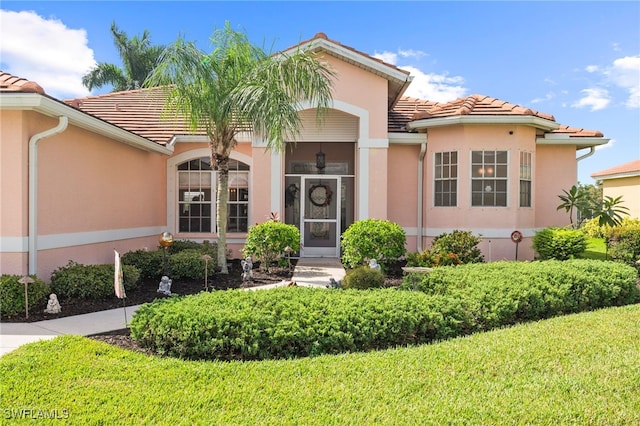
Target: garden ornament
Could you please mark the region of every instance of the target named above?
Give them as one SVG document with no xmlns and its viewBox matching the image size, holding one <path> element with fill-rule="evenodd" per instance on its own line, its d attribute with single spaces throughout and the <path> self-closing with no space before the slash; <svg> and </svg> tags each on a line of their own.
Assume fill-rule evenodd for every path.
<svg viewBox="0 0 640 426">
<path fill-rule="evenodd" d="M 162 276 L 157 292 L 163 294 L 167 296 L 171 296 L 171 290 L 172 280 L 167 276 Z"/>
<path fill-rule="evenodd" d="M 56 294 L 52 293 L 53 294 L 50 294 L 46 310 L 45 308 L 45 313 L 54 314 L 60 313 L 61 311 L 61 306 L 59 302 Z"/>
<path fill-rule="evenodd" d="M 247 258 L 241 261 L 242 269 L 243 270 L 242 274 L 242 278 L 243 282 L 248 281 L 253 279 L 253 264 L 251 258 L 252 257 L 247 257 Z"/>
<path fill-rule="evenodd" d="M 338 289 L 342 288 L 341 280 L 336 281 L 333 277 L 332 278 L 331 276 L 329 285 L 327 285 L 327 288 L 331 288 Z"/>
<path fill-rule="evenodd" d="M 381 270 L 381 267 L 375 259 L 370 259 L 369 262 L 369 268 L 372 269 L 377 270 Z"/>
</svg>

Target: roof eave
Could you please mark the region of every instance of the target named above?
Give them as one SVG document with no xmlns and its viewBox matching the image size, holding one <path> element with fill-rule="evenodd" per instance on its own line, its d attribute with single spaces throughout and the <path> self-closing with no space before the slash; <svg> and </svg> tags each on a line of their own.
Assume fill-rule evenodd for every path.
<svg viewBox="0 0 640 426">
<path fill-rule="evenodd" d="M 110 138 L 142 150 L 169 155 L 173 154 L 173 147 L 166 147 L 122 128 L 72 107 L 60 101 L 55 100 L 49 97 L 33 93 L 3 93 L 0 97 L 0 109 L 7 110 L 32 110 L 47 116 L 53 117 L 66 116 L 68 117 L 70 124 L 84 129 Z"/>
<path fill-rule="evenodd" d="M 533 116 L 511 116 L 489 115 L 458 115 L 456 116 L 429 118 L 410 121 L 407 125 L 408 130 L 416 130 L 455 125 L 467 125 L 471 124 L 482 125 L 523 125 L 530 126 L 547 131 L 555 130 L 561 127 L 559 124 L 553 121 Z"/>
<path fill-rule="evenodd" d="M 636 177 L 640 176 L 640 171 L 630 171 L 628 172 L 617 173 L 602 175 L 594 174 L 590 175 L 593 179 L 598 180 L 605 180 Z"/>
<path fill-rule="evenodd" d="M 595 137 L 573 136 L 569 134 L 546 134 L 542 137 L 536 137 L 536 144 L 543 145 L 575 145 L 577 150 L 604 145 L 610 141 L 610 138 L 599 137 Z"/>
</svg>

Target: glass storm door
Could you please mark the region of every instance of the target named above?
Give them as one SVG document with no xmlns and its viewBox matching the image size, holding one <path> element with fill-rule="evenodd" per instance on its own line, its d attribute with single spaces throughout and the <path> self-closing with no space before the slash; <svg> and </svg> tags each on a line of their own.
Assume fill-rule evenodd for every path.
<svg viewBox="0 0 640 426">
<path fill-rule="evenodd" d="M 301 194 L 302 216 L 302 252 L 304 257 L 338 257 L 339 226 L 339 215 L 341 198 L 339 188 L 339 177 L 322 177 L 302 177 L 303 190 Z"/>
</svg>

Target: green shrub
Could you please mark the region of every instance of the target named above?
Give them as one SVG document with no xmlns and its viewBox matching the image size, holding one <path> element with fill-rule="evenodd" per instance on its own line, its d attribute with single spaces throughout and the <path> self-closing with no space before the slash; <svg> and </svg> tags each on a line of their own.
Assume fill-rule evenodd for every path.
<svg viewBox="0 0 640 426">
<path fill-rule="evenodd" d="M 123 265 L 127 265 L 134 266 L 139 269 L 140 273 L 142 279 L 158 279 L 162 276 L 163 268 L 163 255 L 162 250 L 148 251 L 143 249 L 124 253 L 121 259 Z"/>
<path fill-rule="evenodd" d="M 141 345 L 159 353 L 189 359 L 204 359 L 243 360 L 285 358 L 387 348 L 402 345 L 424 343 L 556 315 L 640 302 L 640 291 L 636 286 L 636 273 L 634 269 L 620 263 L 579 259 L 566 261 L 522 262 L 502 262 L 435 268 L 430 275 L 421 275 L 417 287 L 422 291 L 398 291 L 394 289 L 382 289 L 374 291 L 331 291 L 299 287 L 253 292 L 235 290 L 159 300 L 139 308 L 131 322 L 131 334 Z"/>
<path fill-rule="evenodd" d="M 366 219 L 357 221 L 348 227 L 341 236 L 342 262 L 345 268 L 352 269 L 365 264 L 371 259 L 375 259 L 381 266 L 384 271 L 394 262 L 398 261 L 406 252 L 405 246 L 406 238 L 404 230 L 397 224 L 386 220 Z"/>
<path fill-rule="evenodd" d="M 416 289 L 426 293 L 452 297 L 460 301 L 474 319 L 474 329 L 479 331 L 523 321 L 541 319 L 557 315 L 633 303 L 640 301 L 640 291 L 636 286 L 636 274 L 632 268 L 618 263 L 595 260 L 575 259 L 566 261 L 502 262 L 437 268 L 428 274 L 411 274 L 404 279 L 401 289 L 409 290 Z"/>
<path fill-rule="evenodd" d="M 348 270 L 342 282 L 342 287 L 346 289 L 359 289 L 380 288 L 384 286 L 385 276 L 381 270 L 372 269 L 367 266 L 363 266 L 350 270 Z"/>
<path fill-rule="evenodd" d="M 245 257 L 254 256 L 260 263 L 260 268 L 267 271 L 273 263 L 287 257 L 287 252 L 294 253 L 298 251 L 300 247 L 300 232 L 296 226 L 283 223 L 276 220 L 272 220 L 255 225 L 249 228 L 245 244 L 242 251 Z"/>
<path fill-rule="evenodd" d="M 100 299 L 114 296 L 114 264 L 90 265 L 84 265 L 71 261 L 66 266 L 56 269 L 51 276 L 52 291 L 57 294 L 59 298 L 67 298 Z M 134 266 L 128 265 L 123 265 L 123 279 L 125 291 L 130 291 L 136 289 L 140 279 L 140 270 Z"/>
<path fill-rule="evenodd" d="M 212 258 L 208 263 L 207 268 L 208 276 L 211 277 L 215 276 L 216 261 L 216 257 L 208 253 L 204 253 L 199 249 L 184 249 L 170 256 L 169 263 L 170 275 L 172 279 L 181 280 L 202 280 L 205 276 L 205 261 L 201 258 L 205 254 L 209 254 Z"/>
<path fill-rule="evenodd" d="M 131 334 L 138 343 L 159 353 L 189 359 L 243 360 L 288 358 L 388 348 L 402 345 L 423 343 L 459 335 L 465 322 L 464 315 L 455 302 L 444 297 L 385 289 L 368 292 L 351 290 L 331 291 L 298 287 L 255 292 L 237 291 L 212 292 L 181 298 L 170 298 L 143 305 L 137 311 L 131 323 Z M 448 312 L 450 316 L 444 317 L 440 311 Z"/>
<path fill-rule="evenodd" d="M 626 227 L 623 226 L 619 227 L 613 228 L 609 241 L 609 254 L 612 260 L 622 262 L 635 268 L 640 274 L 640 264 L 638 263 L 640 260 L 640 226 L 636 227 Z"/>
<path fill-rule="evenodd" d="M 18 282 L 23 276 L 17 275 L 8 275 L 4 274 L 0 276 L 0 315 L 9 317 L 21 313 L 25 313 L 25 285 Z M 45 283 L 37 277 L 32 275 L 34 282 L 27 285 L 27 291 L 29 310 L 43 308 L 47 301 L 47 297 L 51 292 L 50 286 Z"/>
<path fill-rule="evenodd" d="M 484 262 L 484 258 L 479 248 L 477 247 L 480 242 L 480 237 L 475 236 L 469 231 L 454 230 L 452 233 L 444 233 L 434 238 L 430 249 L 426 249 L 420 253 L 412 253 L 407 256 L 407 266 L 422 267 L 448 266 L 471 263 L 479 263 Z"/>
<path fill-rule="evenodd" d="M 618 226 L 614 227 L 607 225 L 600 225 L 598 217 L 588 220 L 582 227 L 581 230 L 590 237 L 595 238 L 610 238 L 617 228 L 618 229 L 636 228 L 640 229 L 640 219 L 625 217 Z"/>
<path fill-rule="evenodd" d="M 168 249 L 169 254 L 175 254 L 185 250 L 199 250 L 202 254 L 217 255 L 217 244 L 211 244 L 208 240 L 201 243 L 189 240 L 175 240 L 172 244 Z"/>
<path fill-rule="evenodd" d="M 577 230 L 564 228 L 554 228 L 550 227 L 537 232 L 533 239 L 533 246 L 538 254 L 540 259 L 545 260 L 552 259 L 561 260 L 565 260 L 573 258 L 584 252 L 587 246 L 587 237 L 581 230 Z"/>
</svg>

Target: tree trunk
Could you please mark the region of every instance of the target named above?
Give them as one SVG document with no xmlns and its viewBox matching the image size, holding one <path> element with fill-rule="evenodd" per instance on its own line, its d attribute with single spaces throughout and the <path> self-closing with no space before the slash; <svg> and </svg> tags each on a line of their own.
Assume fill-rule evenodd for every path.
<svg viewBox="0 0 640 426">
<path fill-rule="evenodd" d="M 218 161 L 218 180 L 217 203 L 217 215 L 216 215 L 218 239 L 217 256 L 217 261 L 218 265 L 221 269 L 220 273 L 228 274 L 228 269 L 226 255 L 226 241 L 227 227 L 228 205 L 228 180 L 229 176 L 228 163 L 228 158 Z"/>
</svg>

